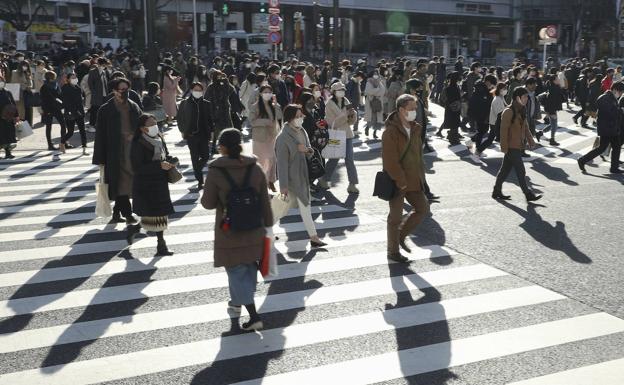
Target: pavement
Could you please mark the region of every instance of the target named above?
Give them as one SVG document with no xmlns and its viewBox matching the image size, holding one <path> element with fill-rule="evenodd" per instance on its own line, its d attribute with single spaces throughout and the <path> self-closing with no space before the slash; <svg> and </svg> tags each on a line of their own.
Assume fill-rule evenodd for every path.
<svg viewBox="0 0 624 385">
<path fill-rule="evenodd" d="M 559 113 L 558 149 L 543 143 L 525 162 L 532 189 L 545 195 L 537 204 L 527 204 L 512 176 L 502 189 L 513 198 L 503 203 L 489 198 L 502 155 L 496 145 L 477 163 L 464 145 L 452 146 L 439 137 L 431 140 L 436 152 L 425 156 L 428 182 L 440 201 L 432 204 L 432 214 L 412 236 L 411 264 L 387 263 L 385 251 L 387 204 L 371 196 L 375 173 L 381 169 L 380 142 L 360 136 L 354 144 L 361 194 L 347 194 L 346 168 L 340 163 L 331 190 L 317 194 L 312 210 L 319 233 L 329 244 L 325 249 L 310 250 L 301 218 L 295 208 L 274 227 L 280 274 L 267 280 L 259 279 L 256 301 L 266 329 L 257 333 L 242 332 L 238 324 L 248 319 L 245 310 L 240 318 L 226 307 L 229 296 L 225 271 L 212 265 L 214 213 L 199 206 L 187 150 L 174 126 L 165 136 L 172 153 L 180 158 L 184 179 L 170 188 L 176 211 L 164 236 L 175 255 L 155 258 L 155 238 L 142 234 L 130 248 L 125 241 L 124 225 L 107 224 L 106 218 L 94 218 L 96 169 L 78 147 L 60 155 L 47 151 L 42 127 L 18 144 L 13 161 L 0 159 L 0 384 L 312 384 L 403 384 L 624 385 L 624 295 L 621 233 L 624 177 L 609 174 L 609 165 L 598 158 L 583 175 L 575 160 L 594 145 L 595 130 L 574 126 L 569 111 Z M 434 104 L 431 135 L 442 120 L 443 110 Z M 77 146 L 80 137 L 75 133 L 72 143 Z"/>
</svg>

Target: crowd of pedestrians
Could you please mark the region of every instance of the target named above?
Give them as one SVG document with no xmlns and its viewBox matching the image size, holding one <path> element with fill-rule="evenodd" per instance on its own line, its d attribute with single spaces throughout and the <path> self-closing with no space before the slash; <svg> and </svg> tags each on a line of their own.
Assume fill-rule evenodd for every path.
<svg viewBox="0 0 624 385">
<path fill-rule="evenodd" d="M 611 150 L 611 173 L 620 173 L 619 163 L 624 105 L 621 69 L 607 68 L 607 60 L 595 64 L 577 57 L 560 66 L 550 65 L 545 72 L 517 60 L 509 69 L 482 66 L 478 61 L 466 67 L 462 56 L 451 66 L 443 56 L 414 61 L 404 58 L 384 59 L 374 64 L 365 60 L 315 63 L 301 61 L 294 56 L 282 61 L 267 59 L 253 53 L 224 54 L 207 61 L 177 53 L 162 53 L 152 83 L 139 54 L 121 49 L 116 52 L 100 50 L 59 63 L 42 56 L 27 58 L 23 53 L 3 54 L 0 61 L 0 146 L 9 160 L 16 143 L 16 124 L 24 120 L 33 125 L 33 108 L 39 108 L 49 150 L 63 154 L 73 148 L 69 141 L 78 126 L 83 154 L 88 155 L 88 133 L 94 133 L 92 163 L 101 167 L 109 199 L 114 202 L 112 222 L 126 222 L 128 244 L 142 229 L 156 234 L 158 255 L 170 255 L 163 235 L 173 209 L 168 186 L 179 161 L 170 156 L 165 140 L 166 131 L 177 126 L 188 149 L 203 207 L 217 210 L 215 229 L 215 265 L 227 268 L 234 311 L 244 305 L 252 317 L 245 329 L 258 329 L 263 326 L 253 303 L 258 257 L 262 251 L 265 228 L 273 225 L 270 195 L 286 197 L 292 207 L 298 208 L 313 248 L 326 245 L 317 233 L 311 213 L 312 191 L 332 189 L 332 179 L 340 158 L 345 162 L 349 194 L 358 194 L 358 172 L 354 159 L 353 142 L 356 136 L 377 139 L 381 131 L 383 169 L 390 175 L 397 191 L 389 201 L 387 258 L 401 263 L 408 260 L 399 250 L 411 251 L 405 239 L 429 212 L 429 202 L 439 199 L 430 190 L 426 180 L 424 154 L 433 151 L 427 133 L 431 102 L 444 107 L 444 120 L 435 135 L 447 139 L 452 147 L 464 142 L 473 152 L 473 161 L 482 162 L 485 150 L 498 140 L 504 156 L 492 193 L 493 199 L 506 200 L 501 186 L 513 168 L 528 202 L 541 199 L 526 185 L 524 159 L 548 131 L 550 146 L 557 146 L 558 119 L 564 104 L 577 103 L 581 110 L 572 118 L 584 128 L 595 122 L 599 138 L 595 149 L 578 160 L 581 171 L 590 160 Z M 253 190 L 256 194 L 235 202 L 256 202 L 262 210 L 256 213 L 261 219 L 254 228 L 237 230 L 236 209 L 231 205 L 235 195 Z M 336 134 L 345 141 L 343 153 L 324 160 L 323 153 Z M 252 154 L 242 154 L 243 128 L 251 132 Z M 61 127 L 58 147 L 54 144 L 53 121 Z M 404 200 L 413 210 L 403 217 Z M 537 131 L 542 116 L 547 126 Z M 5 85 L 17 84 L 10 93 Z M 358 127 L 361 116 L 365 127 Z"/>
</svg>

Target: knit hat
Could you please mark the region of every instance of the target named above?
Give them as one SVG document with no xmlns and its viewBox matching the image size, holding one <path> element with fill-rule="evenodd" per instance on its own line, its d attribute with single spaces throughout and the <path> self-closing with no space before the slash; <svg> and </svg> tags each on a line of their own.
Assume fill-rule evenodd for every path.
<svg viewBox="0 0 624 385">
<path fill-rule="evenodd" d="M 331 85 L 331 92 L 333 93 L 338 90 L 345 90 L 345 87 L 343 83 L 339 81 Z"/>
</svg>

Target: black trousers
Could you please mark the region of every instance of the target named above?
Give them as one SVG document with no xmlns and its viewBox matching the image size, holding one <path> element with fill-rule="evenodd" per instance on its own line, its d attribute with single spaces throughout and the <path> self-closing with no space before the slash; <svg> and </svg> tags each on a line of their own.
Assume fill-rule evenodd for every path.
<svg viewBox="0 0 624 385">
<path fill-rule="evenodd" d="M 46 112 L 44 114 L 44 120 L 46 127 L 46 137 L 48 146 L 52 146 L 51 133 L 52 126 L 53 122 L 53 118 L 56 118 L 61 127 L 61 142 L 64 143 L 63 139 L 66 135 L 66 126 L 64 118 L 62 113 L 59 109 L 58 111 Z"/>
<path fill-rule="evenodd" d="M 115 202 L 113 210 L 114 213 L 122 213 L 120 214 L 127 218 L 132 215 L 132 210 L 130 201 L 128 196 L 126 195 L 121 195 L 123 196 L 118 196 L 115 198 Z"/>
<path fill-rule="evenodd" d="M 493 143 L 495 139 L 499 139 L 500 135 L 500 127 L 495 125 L 490 125 L 490 129 L 486 140 L 481 143 L 476 145 L 477 152 L 482 152 L 489 147 Z"/>
<path fill-rule="evenodd" d="M 582 101 L 580 104 L 581 109 L 574 115 L 573 119 L 576 119 L 581 118 L 582 125 L 583 124 L 585 124 L 587 122 L 588 118 L 589 117 L 585 115 L 586 110 L 584 101 L 583 103 Z"/>
<path fill-rule="evenodd" d="M 508 151 L 505 155 L 500 169 L 497 175 L 494 191 L 501 192 L 503 183 L 507 178 L 512 169 L 515 170 L 519 184 L 525 196 L 529 196 L 532 194 L 526 182 L 526 173 L 522 157 L 522 150 L 518 149 L 508 149 Z"/>
<path fill-rule="evenodd" d="M 62 138 L 61 142 L 66 143 L 73 135 L 76 123 L 78 125 L 81 141 L 82 147 L 87 147 L 87 142 L 85 128 L 84 117 L 80 117 L 76 119 L 71 119 L 66 121 L 67 129 L 67 134 Z"/>
<path fill-rule="evenodd" d="M 195 177 L 198 183 L 203 183 L 203 169 L 207 162 L 209 158 L 210 152 L 210 142 L 209 138 L 204 136 L 199 135 L 195 135 L 187 138 L 187 144 L 190 151 L 191 159 Z"/>
<path fill-rule="evenodd" d="M 475 143 L 476 147 L 480 145 L 483 139 L 483 138 L 488 131 L 488 123 L 484 122 L 476 122 L 476 126 L 477 132 L 472 138 L 472 141 Z"/>
<path fill-rule="evenodd" d="M 100 108 L 100 106 L 92 105 L 89 111 L 89 124 L 92 126 L 96 126 L 97 114 Z"/>
<path fill-rule="evenodd" d="M 617 136 L 601 136 L 600 139 L 599 146 L 580 158 L 579 161 L 582 163 L 586 163 L 603 153 L 607 148 L 610 144 L 612 149 L 611 150 L 611 171 L 615 170 L 619 168 L 619 161 L 621 149 L 620 138 Z"/>
</svg>

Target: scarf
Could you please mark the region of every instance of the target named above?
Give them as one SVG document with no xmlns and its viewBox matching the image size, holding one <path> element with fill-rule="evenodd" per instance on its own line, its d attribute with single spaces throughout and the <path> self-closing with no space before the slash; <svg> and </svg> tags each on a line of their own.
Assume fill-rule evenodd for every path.
<svg viewBox="0 0 624 385">
<path fill-rule="evenodd" d="M 154 138 L 144 133 L 142 135 L 146 141 L 154 146 L 154 152 L 152 160 L 155 161 L 164 161 L 166 158 L 166 154 L 163 143 L 159 135 Z"/>
</svg>

